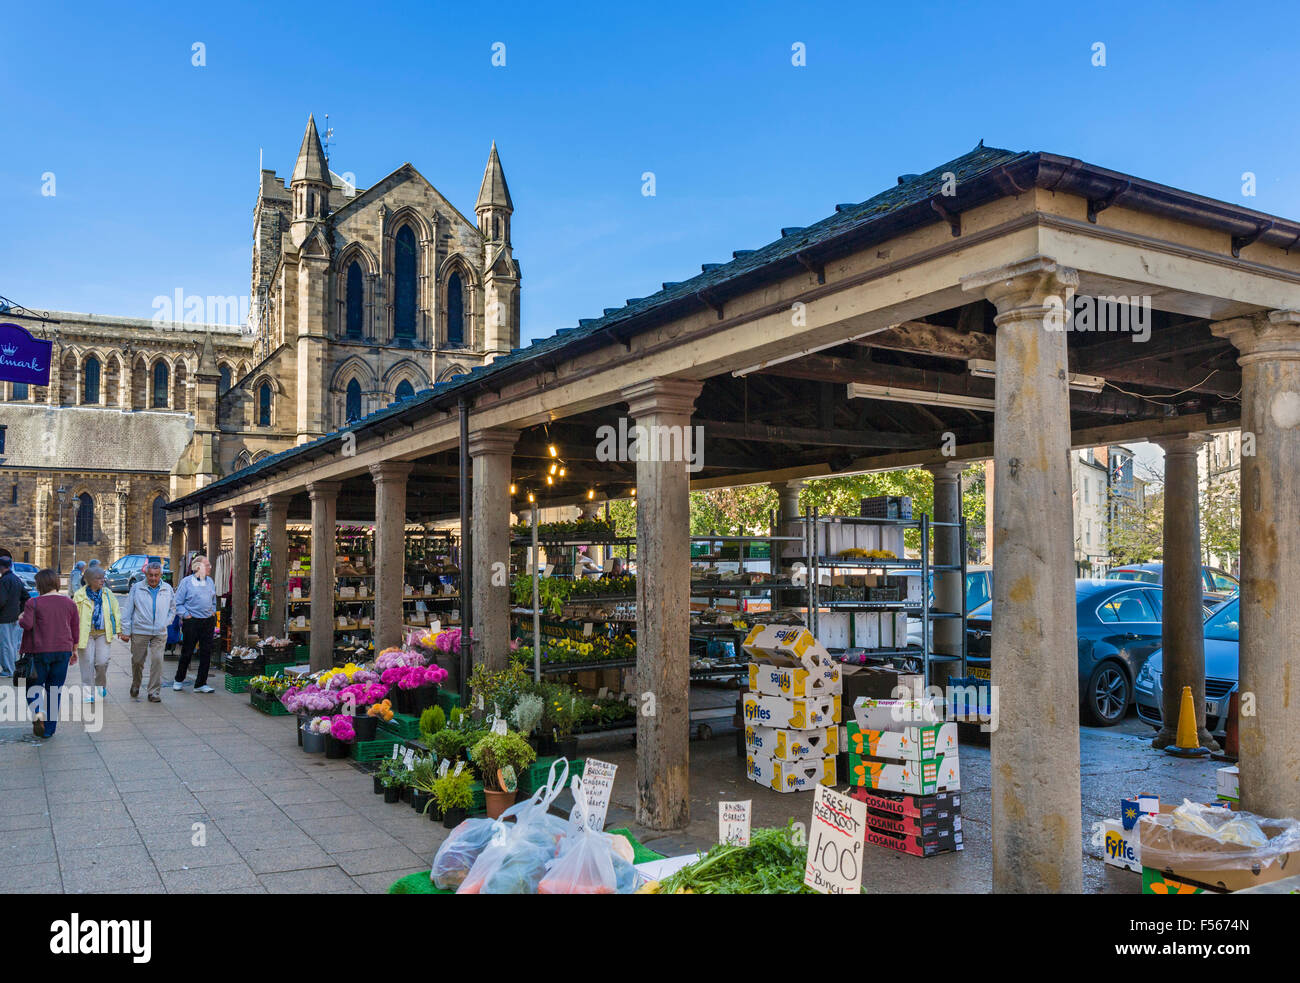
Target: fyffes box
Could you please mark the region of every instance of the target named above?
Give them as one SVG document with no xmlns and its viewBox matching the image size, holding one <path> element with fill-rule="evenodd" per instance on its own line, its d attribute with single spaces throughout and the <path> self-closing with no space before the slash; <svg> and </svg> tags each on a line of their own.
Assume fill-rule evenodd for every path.
<svg viewBox="0 0 1300 983">
<path fill-rule="evenodd" d="M 807 629 L 801 626 L 761 625 L 753 628 L 742 644 L 743 649 L 755 662 L 771 662 L 777 664 L 801 666 L 811 672 L 816 672 L 835 665 L 828 652 Z"/>
<path fill-rule="evenodd" d="M 750 692 L 744 695 L 742 703 L 743 716 L 746 727 L 753 726 L 808 730 L 831 726 L 839 723 L 841 711 L 840 697 L 836 695 L 824 700 L 787 699 L 779 696 L 766 696 Z"/>
<path fill-rule="evenodd" d="M 760 694 L 792 698 L 824 699 L 842 692 L 840 666 L 832 665 L 813 671 L 800 667 L 784 666 L 768 663 L 750 662 L 749 667 L 749 689 Z"/>
<path fill-rule="evenodd" d="M 848 751 L 863 756 L 907 760 L 916 760 L 934 758 L 940 754 L 956 754 L 958 749 L 956 723 L 948 722 L 940 724 L 913 726 L 905 725 L 885 730 L 867 730 L 850 721 L 846 726 Z"/>
<path fill-rule="evenodd" d="M 747 775 L 752 781 L 780 792 L 811 791 L 819 784 L 831 786 L 836 784 L 835 756 L 820 758 L 809 758 L 794 762 L 780 761 L 768 755 L 751 752 L 747 757 Z"/>
<path fill-rule="evenodd" d="M 783 761 L 794 761 L 811 757 L 833 756 L 839 752 L 838 727 L 834 726 L 809 730 L 793 730 L 754 726 L 747 726 L 745 730 L 746 747 L 751 752 L 770 756 Z"/>
<path fill-rule="evenodd" d="M 898 762 L 849 754 L 849 784 L 855 786 L 923 795 L 960 789 L 960 778 L 957 755 L 946 755 L 931 759 Z"/>
<path fill-rule="evenodd" d="M 877 731 L 898 730 L 910 725 L 941 723 L 942 719 L 935 700 L 931 697 L 901 700 L 861 697 L 854 701 L 853 710 L 855 721 L 862 730 Z"/>
<path fill-rule="evenodd" d="M 1102 825 L 1103 860 L 1110 865 L 1127 869 L 1140 873 L 1142 871 L 1140 841 L 1135 831 L 1126 830 L 1120 820 L 1104 820 Z"/>
</svg>

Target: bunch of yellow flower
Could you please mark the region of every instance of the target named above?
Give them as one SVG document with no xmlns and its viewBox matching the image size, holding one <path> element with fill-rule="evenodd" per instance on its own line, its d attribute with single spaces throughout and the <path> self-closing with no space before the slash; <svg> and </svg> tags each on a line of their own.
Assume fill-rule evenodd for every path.
<svg viewBox="0 0 1300 983">
<path fill-rule="evenodd" d="M 391 721 L 394 715 L 390 699 L 385 699 L 379 703 L 371 705 L 366 715 L 376 717 L 385 722 Z"/>
<path fill-rule="evenodd" d="M 357 672 L 362 670 L 364 667 L 351 662 L 341 668 L 335 667 L 322 672 L 318 680 L 318 684 L 324 689 L 328 681 L 332 678 L 340 674 L 344 675 L 348 682 L 350 683 Z"/>
</svg>

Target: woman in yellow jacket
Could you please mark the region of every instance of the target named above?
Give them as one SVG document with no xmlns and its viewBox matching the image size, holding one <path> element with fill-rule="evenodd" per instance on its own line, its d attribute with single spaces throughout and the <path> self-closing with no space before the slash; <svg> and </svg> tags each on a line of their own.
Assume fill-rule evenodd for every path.
<svg viewBox="0 0 1300 983">
<path fill-rule="evenodd" d="M 78 651 L 83 686 L 86 690 L 85 703 L 95 703 L 97 691 L 101 698 L 106 698 L 106 675 L 113 637 L 121 633 L 121 620 L 117 601 L 113 592 L 104 586 L 105 574 L 101 567 L 92 567 L 86 571 L 84 584 L 76 592 L 73 599 L 78 609 L 80 624 Z"/>
</svg>

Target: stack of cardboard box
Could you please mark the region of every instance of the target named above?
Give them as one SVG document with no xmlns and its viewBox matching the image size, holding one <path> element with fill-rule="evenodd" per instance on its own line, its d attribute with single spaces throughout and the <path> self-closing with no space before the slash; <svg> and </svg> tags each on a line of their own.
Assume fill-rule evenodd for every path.
<svg viewBox="0 0 1300 983">
<path fill-rule="evenodd" d="M 858 698 L 854 703 L 854 721 L 846 725 L 851 793 L 868 804 L 866 842 L 919 856 L 962 850 L 960 811 L 960 779 L 956 723 L 942 721 L 932 698 L 897 700 Z"/>
<path fill-rule="evenodd" d="M 755 626 L 742 645 L 749 658 L 749 686 L 741 701 L 745 727 L 747 775 L 753 781 L 781 792 L 812 790 L 819 784 L 835 785 L 841 711 L 841 668 L 805 628 L 796 626 Z"/>
</svg>

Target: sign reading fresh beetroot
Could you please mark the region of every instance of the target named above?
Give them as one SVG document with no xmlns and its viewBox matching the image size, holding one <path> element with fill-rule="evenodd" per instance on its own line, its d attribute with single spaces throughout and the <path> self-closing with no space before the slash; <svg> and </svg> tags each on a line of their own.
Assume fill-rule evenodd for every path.
<svg viewBox="0 0 1300 983">
<path fill-rule="evenodd" d="M 0 323 L 0 381 L 8 381 L 48 387 L 53 342 L 35 337 L 18 323 Z"/>
</svg>

